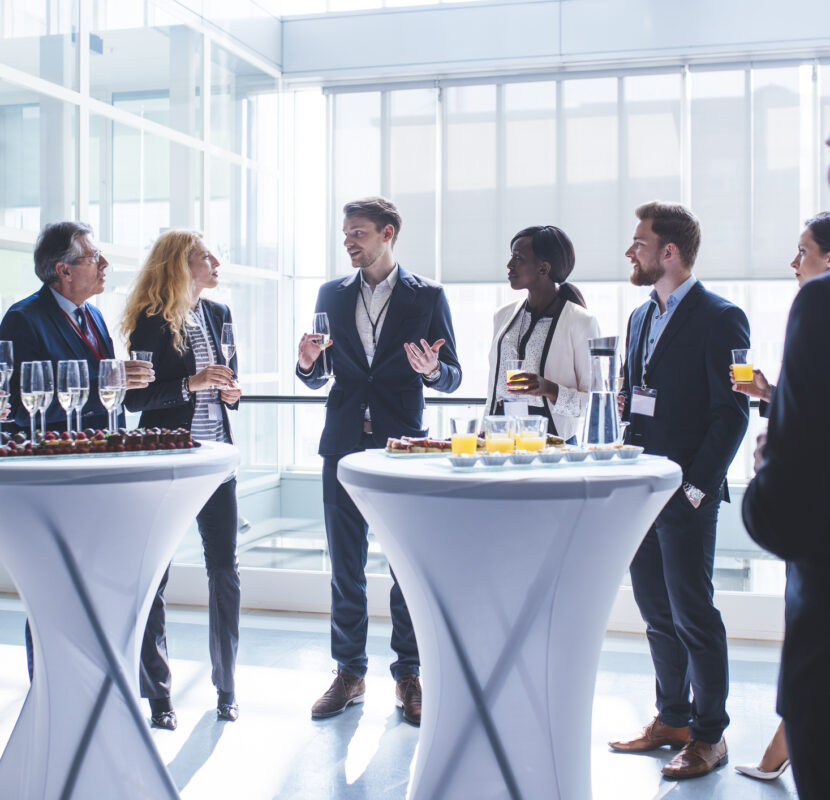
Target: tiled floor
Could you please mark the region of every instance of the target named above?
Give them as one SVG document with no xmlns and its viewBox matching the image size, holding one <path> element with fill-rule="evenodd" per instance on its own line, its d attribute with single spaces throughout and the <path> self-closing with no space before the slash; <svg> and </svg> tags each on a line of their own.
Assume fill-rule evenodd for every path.
<svg viewBox="0 0 830 800">
<path fill-rule="evenodd" d="M 250 612 L 244 615 L 238 667 L 239 722 L 226 724 L 216 722 L 207 651 L 206 614 L 201 610 L 177 608 L 170 611 L 169 640 L 174 672 L 174 698 L 179 719 L 177 732 L 153 731 L 153 736 L 185 800 L 376 800 L 404 800 L 419 732 L 401 720 L 393 702 L 394 686 L 387 670 L 389 625 L 374 619 L 370 625 L 370 666 L 365 704 L 329 721 L 311 723 L 309 706 L 329 684 L 328 619 L 323 616 Z M 738 776 L 731 765 L 756 760 L 777 724 L 774 708 L 778 647 L 761 644 L 730 642 L 731 690 L 728 709 L 733 721 L 727 732 L 731 764 L 696 781 L 675 783 L 662 780 L 659 769 L 672 754 L 620 755 L 608 751 L 606 740 L 634 732 L 653 715 L 653 674 L 643 637 L 610 635 L 605 640 L 597 683 L 593 720 L 592 771 L 594 800 L 773 800 L 797 797 L 790 773 L 769 785 Z M 7 740 L 27 690 L 21 605 L 16 599 L 0 598 L 0 748 Z"/>
</svg>

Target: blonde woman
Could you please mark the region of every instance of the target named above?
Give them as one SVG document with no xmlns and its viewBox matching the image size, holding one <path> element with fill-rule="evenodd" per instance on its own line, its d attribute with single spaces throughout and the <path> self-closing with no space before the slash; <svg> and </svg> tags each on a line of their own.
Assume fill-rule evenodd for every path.
<svg viewBox="0 0 830 800">
<path fill-rule="evenodd" d="M 127 392 L 127 409 L 142 412 L 140 425 L 145 427 L 188 428 L 196 440 L 232 441 L 227 409 L 237 407 L 241 392 L 235 381 L 236 358 L 227 367 L 220 363 L 220 340 L 223 323 L 232 322 L 228 307 L 199 297 L 203 290 L 217 286 L 219 263 L 197 231 L 171 230 L 161 235 L 154 244 L 127 301 L 122 329 L 129 350 L 151 351 L 156 381 L 146 388 Z M 217 713 L 220 720 L 235 721 L 238 716 L 234 680 L 239 631 L 240 583 L 236 553 L 237 507 L 235 474 L 230 476 L 220 485 L 196 517 L 202 539 L 209 585 L 209 644 L 213 682 L 217 690 Z M 177 722 L 170 695 L 171 679 L 166 646 L 164 590 L 169 576 L 166 570 L 154 600 L 142 644 L 140 679 L 142 696 L 149 698 L 152 726 L 174 731 Z"/>
</svg>

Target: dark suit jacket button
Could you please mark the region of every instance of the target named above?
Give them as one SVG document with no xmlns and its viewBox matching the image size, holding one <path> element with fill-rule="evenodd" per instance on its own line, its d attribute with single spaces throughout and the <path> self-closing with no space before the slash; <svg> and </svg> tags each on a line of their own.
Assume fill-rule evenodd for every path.
<svg viewBox="0 0 830 800">
<path fill-rule="evenodd" d="M 366 403 L 362 403 L 360 406 L 360 409 L 365 411 L 367 404 Z"/>
<path fill-rule="evenodd" d="M 370 375 L 367 380 L 371 383 L 374 379 L 372 375 Z"/>
</svg>

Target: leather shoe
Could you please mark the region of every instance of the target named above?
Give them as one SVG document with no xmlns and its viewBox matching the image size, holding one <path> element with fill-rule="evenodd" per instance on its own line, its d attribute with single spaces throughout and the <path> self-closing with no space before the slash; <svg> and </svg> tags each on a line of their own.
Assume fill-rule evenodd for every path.
<svg viewBox="0 0 830 800">
<path fill-rule="evenodd" d="M 726 740 L 722 737 L 718 743 L 712 744 L 699 740 L 692 740 L 667 764 L 662 768 L 662 772 L 667 778 L 676 780 L 700 777 L 727 763 L 728 759 Z"/>
<path fill-rule="evenodd" d="M 686 746 L 690 741 L 690 731 L 688 726 L 680 727 L 674 727 L 665 724 L 656 716 L 643 730 L 640 735 L 628 740 L 610 741 L 609 746 L 616 751 L 630 753 L 646 752 L 668 745 L 673 749 L 680 749 Z"/>
<path fill-rule="evenodd" d="M 171 709 L 160 713 L 151 715 L 151 727 L 159 729 L 174 731 L 177 727 L 177 720 L 175 712 Z"/>
<path fill-rule="evenodd" d="M 363 702 L 365 691 L 365 680 L 344 670 L 337 670 L 336 676 L 329 689 L 313 704 L 311 713 L 312 719 L 322 719 L 342 713 L 349 705 Z"/>
<path fill-rule="evenodd" d="M 238 706 L 236 703 L 218 703 L 217 708 L 217 719 L 233 722 L 237 720 L 239 715 Z"/>
<path fill-rule="evenodd" d="M 419 677 L 413 673 L 398 678 L 396 682 L 396 705 L 402 709 L 403 719 L 414 726 L 420 726 L 421 716 L 422 692 Z"/>
</svg>

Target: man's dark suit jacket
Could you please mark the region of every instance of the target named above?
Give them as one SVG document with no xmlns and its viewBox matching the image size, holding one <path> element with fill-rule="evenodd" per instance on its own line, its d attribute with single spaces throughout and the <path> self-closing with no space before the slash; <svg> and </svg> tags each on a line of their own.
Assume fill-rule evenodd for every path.
<svg viewBox="0 0 830 800">
<path fill-rule="evenodd" d="M 124 404 L 131 411 L 141 411 L 140 425 L 144 427 L 191 428 L 195 406 L 195 394 L 186 400 L 182 393 L 182 378 L 196 374 L 195 356 L 188 345 L 182 354 L 173 346 L 173 337 L 168 325 L 160 315 L 148 316 L 141 314 L 129 339 L 131 349 L 152 351 L 155 380 L 144 388 L 127 391 Z M 226 305 L 202 299 L 207 331 L 221 360 L 221 333 L 223 324 L 232 322 L 230 311 Z M 221 403 L 225 430 L 230 431 L 226 406 Z M 237 363 L 235 355 L 229 364 L 236 377 L 237 373 Z M 238 403 L 229 407 L 236 408 Z"/>
<path fill-rule="evenodd" d="M 15 365 L 11 388 L 11 411 L 8 419 L 24 430 L 29 428 L 29 415 L 20 402 L 20 364 L 25 361 L 52 360 L 55 380 L 57 382 L 57 360 L 87 360 L 90 382 L 89 399 L 81 414 L 84 427 L 107 428 L 108 416 L 98 397 L 98 357 L 88 343 L 78 334 L 57 303 L 49 287 L 45 283 L 40 290 L 10 307 L 0 324 L 0 339 L 13 341 Z M 104 358 L 114 358 L 113 344 L 101 312 L 91 304 L 86 305 L 104 351 Z M 66 415 L 57 402 L 53 402 L 46 415 L 47 428 L 65 429 Z"/>
<path fill-rule="evenodd" d="M 830 274 L 812 279 L 799 290 L 789 316 L 781 374 L 770 409 L 768 435 L 763 464 L 745 492 L 742 511 L 747 530 L 757 543 L 789 562 L 786 602 L 786 633 L 783 651 L 778 708 L 785 720 L 798 720 L 815 728 L 815 742 L 823 741 L 827 714 L 830 709 L 827 680 L 830 658 L 830 629 L 827 622 L 830 611 L 830 425 L 827 412 L 830 395 L 830 371 L 826 368 L 827 344 L 830 340 Z"/>
<path fill-rule="evenodd" d="M 398 279 L 394 287 L 370 368 L 356 326 L 355 316 L 360 282 L 359 274 L 327 282 L 319 290 L 316 311 L 328 313 L 332 344 L 326 351 L 326 357 L 331 359 L 335 380 L 328 397 L 326 419 L 319 446 L 319 453 L 324 456 L 350 453 L 360 446 L 365 408 L 370 407 L 374 438 L 377 443 L 384 443 L 388 437 L 423 436 L 422 419 L 424 404 L 422 375 L 413 370 L 405 355 L 403 344 L 424 339 L 431 345 L 438 339 L 447 340 L 438 352 L 441 376 L 428 386 L 443 392 L 453 392 L 461 383 L 461 370 L 457 357 L 450 310 L 442 286 L 399 268 Z M 312 389 L 324 386 L 322 356 L 315 363 L 310 376 L 305 376 L 297 369 L 297 376 Z"/>
<path fill-rule="evenodd" d="M 749 324 L 741 309 L 707 290 L 697 281 L 677 306 L 661 335 L 648 365 L 646 377 L 647 386 L 658 391 L 654 417 L 633 413 L 627 435 L 629 443 L 643 446 L 648 453 L 666 456 L 681 466 L 684 480 L 711 496 L 728 498 L 726 474 L 748 426 L 748 397 L 731 390 L 729 375 L 732 349 L 749 348 Z M 625 415 L 629 416 L 631 388 L 642 385 L 642 349 L 647 331 L 645 327 L 654 307 L 650 301 L 636 309 L 629 319 L 624 372 Z"/>
</svg>

